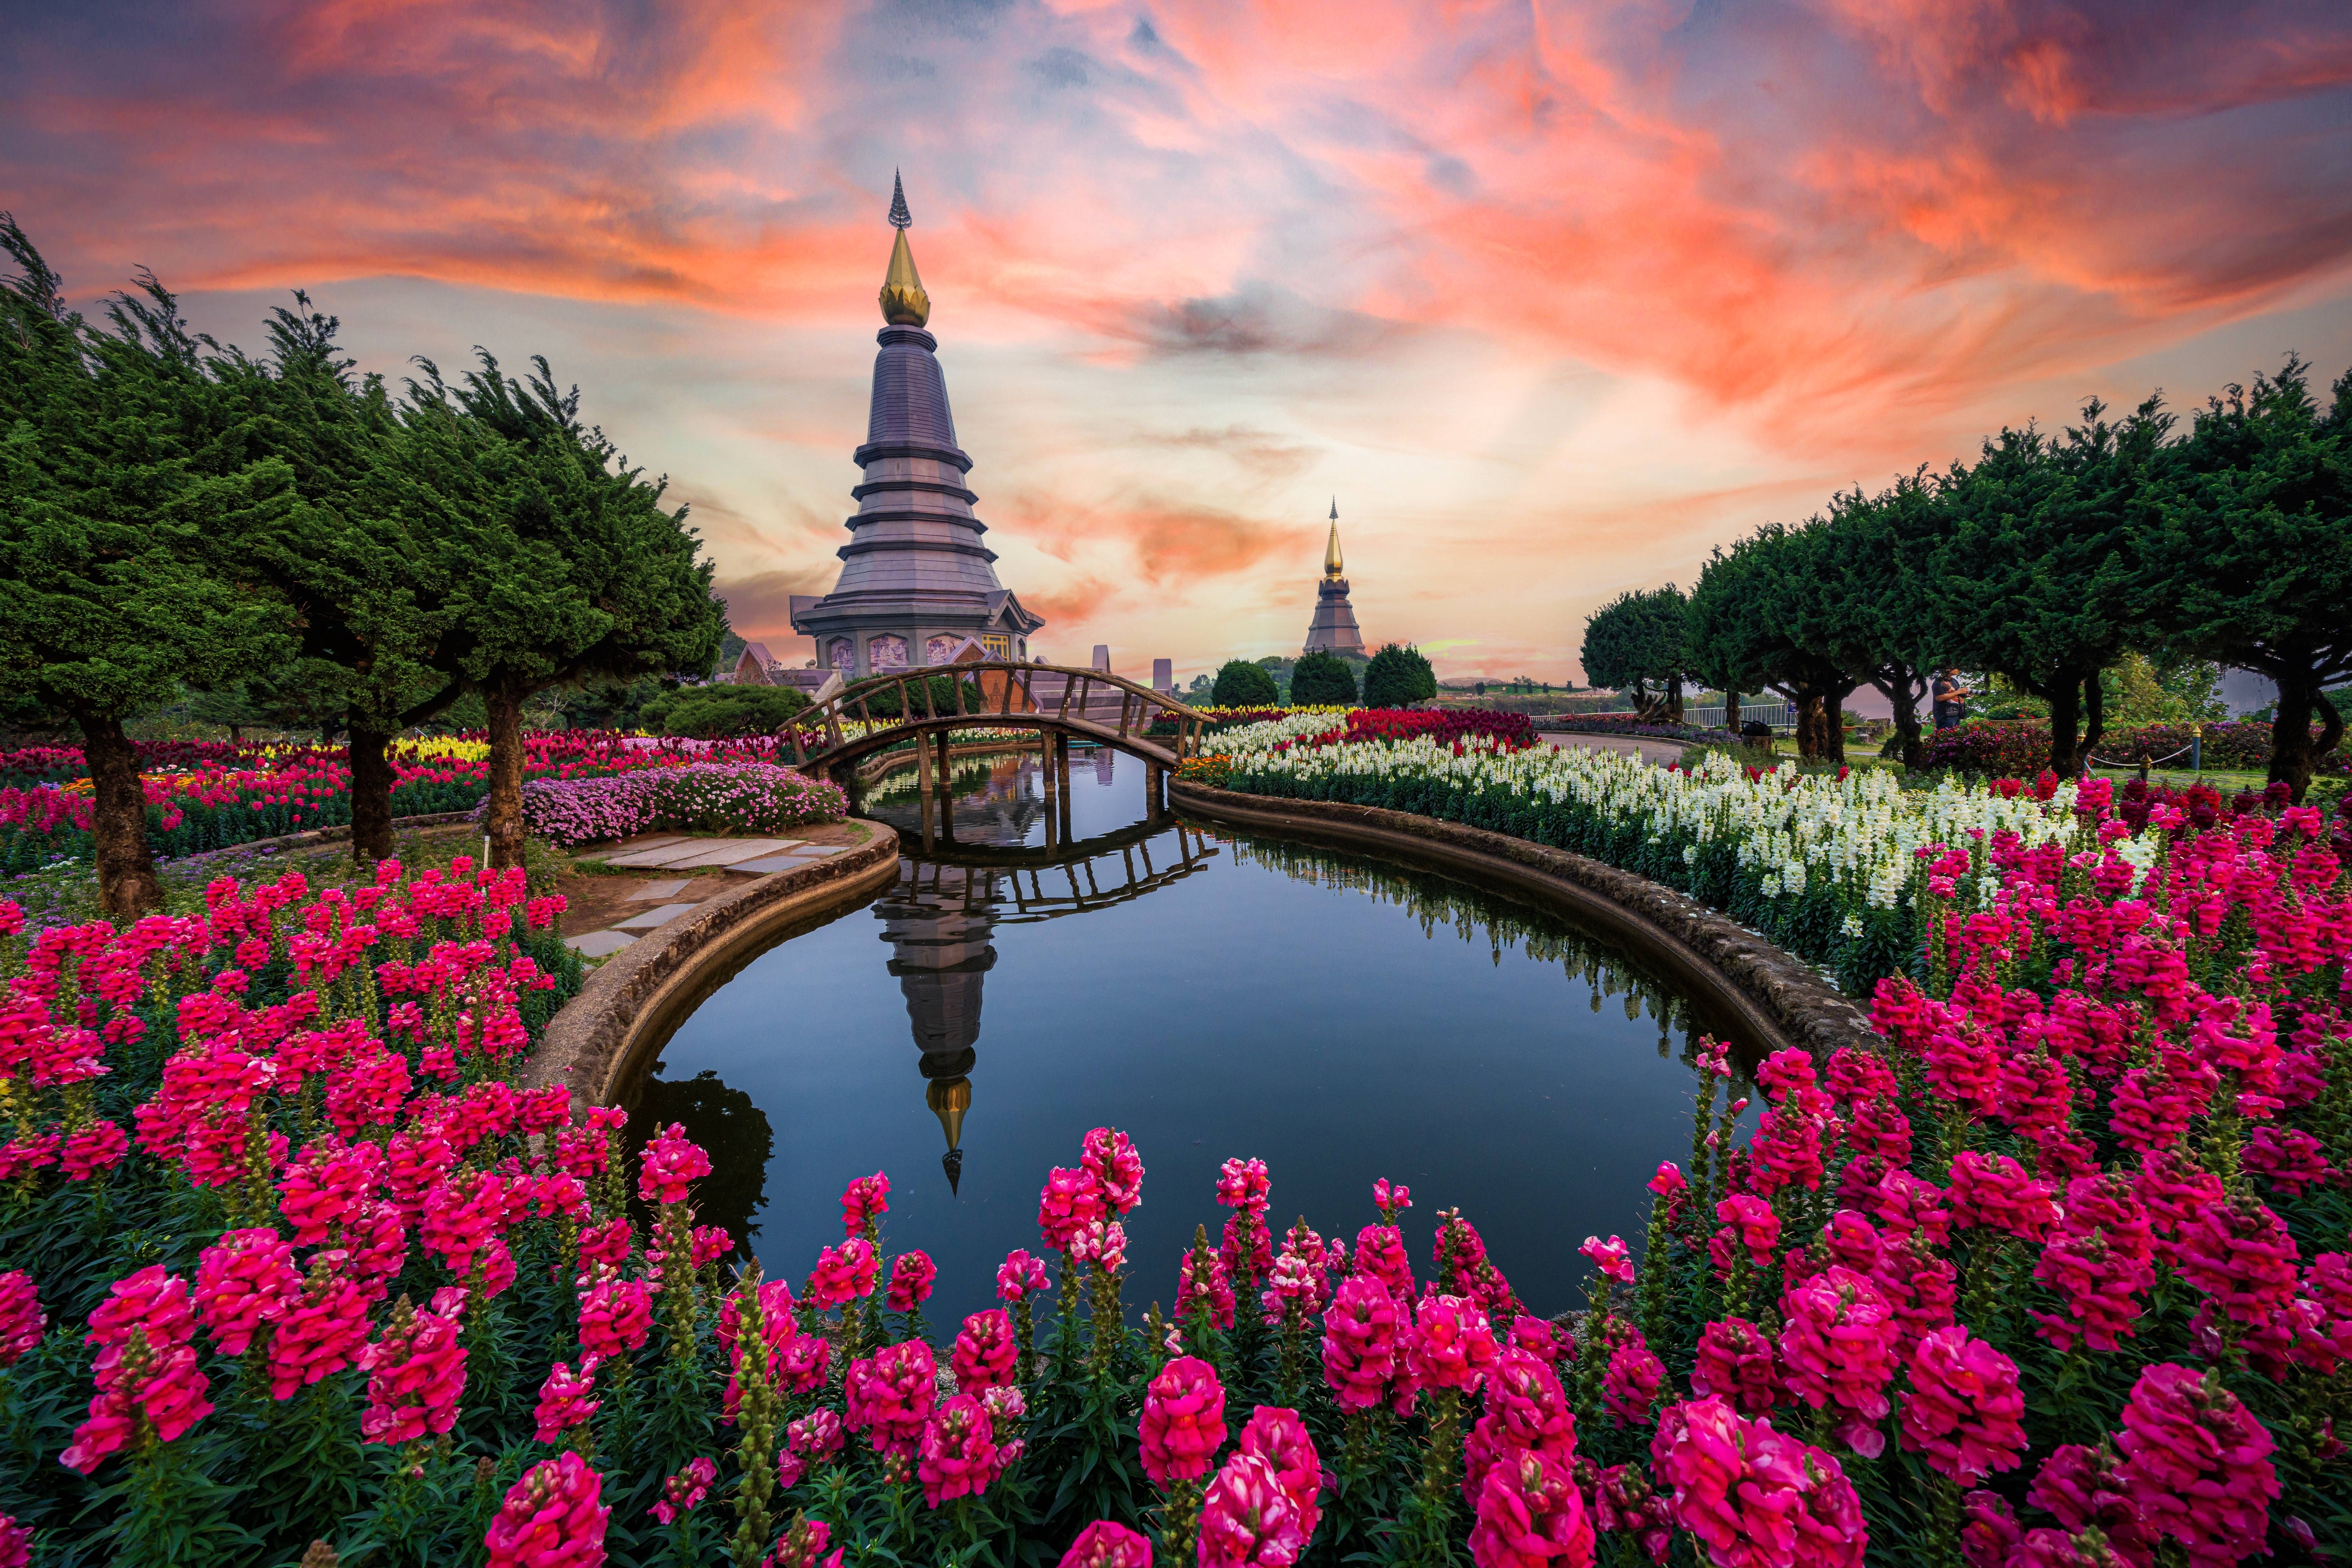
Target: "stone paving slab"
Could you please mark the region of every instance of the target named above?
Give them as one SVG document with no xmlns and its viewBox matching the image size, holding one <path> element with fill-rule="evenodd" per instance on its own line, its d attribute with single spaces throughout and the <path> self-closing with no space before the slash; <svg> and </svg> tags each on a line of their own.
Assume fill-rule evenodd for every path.
<svg viewBox="0 0 2352 1568">
<path fill-rule="evenodd" d="M 818 862 L 826 857 L 806 851 L 791 853 L 737 862 L 724 868 L 736 873 L 771 874 Z"/>
<path fill-rule="evenodd" d="M 565 940 L 564 944 L 586 957 L 604 958 L 630 945 L 637 939 L 634 935 L 616 930 L 600 930 Z"/>
<path fill-rule="evenodd" d="M 692 868 L 730 866 L 740 861 L 770 856 L 804 842 L 798 840 L 753 839 L 722 841 L 697 853 L 662 862 L 665 868 L 683 869 Z"/>
<path fill-rule="evenodd" d="M 696 904 L 680 902 L 665 904 L 616 922 L 614 929 L 624 931 L 642 931 L 654 929 L 696 908 Z"/>
<path fill-rule="evenodd" d="M 632 900 L 642 901 L 649 900 L 657 901 L 671 900 L 689 884 L 688 879 L 676 879 L 645 883 L 628 896 Z"/>
<path fill-rule="evenodd" d="M 701 845 L 691 840 L 649 849 L 641 849 L 606 858 L 605 864 L 617 867 L 654 868 L 666 866 L 674 861 L 687 858 L 702 852 Z"/>
</svg>

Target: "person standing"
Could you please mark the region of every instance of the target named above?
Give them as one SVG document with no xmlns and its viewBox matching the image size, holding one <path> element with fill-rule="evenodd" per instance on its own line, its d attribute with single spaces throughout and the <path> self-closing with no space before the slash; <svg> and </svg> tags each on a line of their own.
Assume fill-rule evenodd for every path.
<svg viewBox="0 0 2352 1568">
<path fill-rule="evenodd" d="M 1966 719 L 1966 705 L 1970 690 L 1963 682 L 1960 671 L 1956 668 L 1947 668 L 1938 673 L 1934 681 L 1932 690 L 1932 712 L 1934 728 L 1940 731 L 1958 727 Z"/>
</svg>

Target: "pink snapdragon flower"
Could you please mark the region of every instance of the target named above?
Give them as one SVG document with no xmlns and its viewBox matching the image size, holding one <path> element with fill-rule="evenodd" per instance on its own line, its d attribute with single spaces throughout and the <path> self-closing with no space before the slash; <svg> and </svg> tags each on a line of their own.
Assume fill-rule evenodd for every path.
<svg viewBox="0 0 2352 1568">
<path fill-rule="evenodd" d="M 1647 1422 L 1664 1376 L 1664 1367 L 1649 1349 L 1640 1330 L 1626 1328 L 1612 1346 L 1604 1375 L 1603 1388 L 1604 1403 L 1618 1427 Z"/>
<path fill-rule="evenodd" d="M 761 1568 L 842 1568 L 845 1549 L 836 1548 L 826 1553 L 831 1542 L 830 1527 L 824 1521 L 797 1514 Z"/>
<path fill-rule="evenodd" d="M 1139 1427 L 1142 1468 L 1154 1485 L 1165 1492 L 1172 1481 L 1196 1479 L 1208 1474 L 1214 1453 L 1227 1436 L 1223 1416 L 1226 1396 L 1213 1367 L 1198 1358 L 1187 1356 L 1171 1360 L 1148 1384 Z"/>
<path fill-rule="evenodd" d="M 1016 1302 L 1047 1289 L 1049 1282 L 1042 1261 L 1023 1249 L 1016 1249 L 1008 1254 L 996 1274 L 996 1289 L 999 1299 L 1009 1303 Z"/>
<path fill-rule="evenodd" d="M 1887 1301 L 1871 1279 L 1834 1264 L 1815 1278 L 1790 1287 L 1781 1300 L 1784 1326 L 1778 1343 L 1785 1384 L 1792 1394 L 1818 1410 L 1834 1404 L 1846 1414 L 1839 1436 L 1857 1452 L 1874 1458 L 1884 1450 L 1885 1437 L 1875 1426 L 1890 1412 L 1885 1388 L 1893 1373 L 1897 1326 Z"/>
<path fill-rule="evenodd" d="M 639 1197 L 649 1205 L 686 1202 L 691 1183 L 709 1174 L 712 1168 L 707 1153 L 686 1137 L 683 1124 L 675 1123 L 659 1131 L 646 1142 L 640 1160 Z"/>
<path fill-rule="evenodd" d="M 879 1216 L 887 1211 L 890 1184 L 886 1173 L 877 1170 L 873 1175 L 853 1179 L 846 1185 L 841 1198 L 842 1221 L 845 1238 L 865 1236 L 871 1239 L 871 1232 L 878 1224 Z"/>
<path fill-rule="evenodd" d="M 937 1267 L 925 1252 L 914 1250 L 898 1256 L 894 1260 L 886 1301 L 887 1310 L 903 1314 L 914 1311 L 930 1296 L 938 1273 Z"/>
<path fill-rule="evenodd" d="M 607 1277 L 595 1281 L 582 1297 L 579 1314 L 580 1341 L 584 1352 L 604 1359 L 621 1357 L 645 1347 L 652 1321 L 651 1292 L 645 1281 Z"/>
<path fill-rule="evenodd" d="M 1180 1279 L 1175 1305 L 1175 1322 L 1180 1325 L 1186 1322 L 1202 1300 L 1208 1305 L 1212 1327 L 1222 1330 L 1232 1329 L 1236 1299 L 1222 1260 L 1211 1254 L 1205 1263 L 1206 1279 L 1196 1278 L 1202 1265 L 1195 1252 L 1188 1248 L 1180 1263 Z"/>
<path fill-rule="evenodd" d="M 1955 1224 L 1999 1230 L 2029 1241 L 2040 1242 L 2058 1218 L 2051 1183 L 2029 1179 L 2017 1161 L 2005 1154 L 1988 1155 L 1973 1150 L 1964 1150 L 1956 1156 L 1950 1168 L 1950 1205 Z"/>
<path fill-rule="evenodd" d="M 1268 1207 L 1270 1193 L 1270 1179 L 1265 1161 L 1255 1158 L 1244 1159 L 1234 1157 L 1223 1162 L 1216 1185 L 1216 1201 L 1223 1206 L 1263 1216 Z"/>
<path fill-rule="evenodd" d="M 828 1310 L 873 1294 L 877 1280 L 878 1263 L 874 1247 L 861 1236 L 823 1249 L 803 1291 L 804 1300 L 819 1311 Z"/>
<path fill-rule="evenodd" d="M 369 1373 L 368 1405 L 361 1421 L 363 1443 L 404 1443 L 425 1436 L 446 1434 L 454 1425 L 465 1384 L 467 1352 L 457 1341 L 465 1291 L 449 1287 L 436 1293 L 429 1310 L 415 1310 L 405 1295 L 397 1302 L 380 1339 L 362 1352 L 357 1364 Z"/>
<path fill-rule="evenodd" d="M 1540 1451 L 1565 1468 L 1575 1459 L 1577 1434 L 1565 1393 L 1552 1367 L 1517 1343 L 1504 1350 L 1485 1381 L 1485 1409 L 1465 1441 L 1463 1496 L 1475 1510 L 1487 1470 L 1519 1451 Z"/>
<path fill-rule="evenodd" d="M 1635 1274 L 1629 1250 L 1620 1237 L 1612 1235 L 1604 1243 L 1597 1237 L 1589 1236 L 1579 1248 L 1580 1253 L 1592 1262 L 1604 1278 L 1629 1285 L 1634 1282 Z"/>
<path fill-rule="evenodd" d="M 1418 1387 L 1473 1392 L 1499 1352 L 1487 1318 L 1474 1305 L 1458 1296 L 1431 1295 L 1417 1303 L 1411 1332 L 1404 1340 L 1407 1364 Z"/>
<path fill-rule="evenodd" d="M 875 1356 L 852 1362 L 845 1384 L 847 1426 L 865 1433 L 876 1452 L 911 1456 L 933 1409 L 936 1396 L 936 1360 L 931 1346 L 921 1341 L 907 1341 L 883 1348 Z"/>
<path fill-rule="evenodd" d="M 1728 1274 L 1732 1257 L 1730 1249 L 1734 1245 L 1744 1247 L 1753 1266 L 1759 1268 L 1769 1267 L 1780 1240 L 1780 1221 L 1766 1200 L 1743 1193 L 1726 1199 L 1717 1205 L 1716 1216 L 1723 1225 L 1709 1244 L 1710 1258 L 1719 1274 Z"/>
<path fill-rule="evenodd" d="M 2268 1431 L 2221 1383 L 2217 1370 L 2200 1373 L 2177 1364 L 2160 1363 L 2144 1368 L 2121 1415 L 2121 1476 L 2132 1491 L 2134 1502 L 2159 1533 L 2180 1543 L 2194 1563 L 2233 1563 L 2263 1551 L 2269 1504 L 2282 1494 L 2269 1457 L 2274 1445 Z"/>
<path fill-rule="evenodd" d="M 1150 1539 L 1110 1521 L 1097 1521 L 1087 1525 L 1060 1560 L 1057 1568 L 1153 1568 L 1153 1554 Z"/>
<path fill-rule="evenodd" d="M 830 1464 L 837 1461 L 845 1448 L 845 1428 L 840 1415 L 828 1406 L 820 1405 L 787 1425 L 785 1431 L 787 1450 L 810 1464 Z"/>
<path fill-rule="evenodd" d="M 1700 1335 L 1690 1381 L 1693 1393 L 1702 1397 L 1711 1396 L 1729 1402 L 1739 1414 L 1749 1416 L 1763 1415 L 1786 1397 L 1778 1371 L 1774 1348 L 1754 1323 L 1736 1316 L 1707 1322 Z"/>
<path fill-rule="evenodd" d="M 1968 1492 L 1962 1500 L 1961 1554 L 1969 1568 L 2007 1568 L 2011 1554 L 2021 1543 L 2021 1534 L 2013 1509 L 2000 1495 L 1980 1489 Z"/>
<path fill-rule="evenodd" d="M 574 1452 L 567 1451 L 533 1468 L 509 1489 L 485 1537 L 489 1568 L 597 1568 L 604 1560 L 604 1542 L 610 1511 L 600 1500 L 602 1476 Z"/>
<path fill-rule="evenodd" d="M 1205 1490 L 1201 1502 L 1197 1552 L 1199 1568 L 1289 1568 L 1304 1552 L 1310 1532 L 1292 1494 L 1285 1490 L 1272 1464 L 1257 1454 L 1239 1451 L 1227 1460 Z"/>
<path fill-rule="evenodd" d="M 291 1397 L 301 1389 L 353 1365 L 368 1343 L 367 1293 L 350 1268 L 348 1257 L 340 1251 L 314 1253 L 300 1297 L 287 1304 L 269 1343 L 268 1359 L 273 1397 L 281 1401 Z"/>
<path fill-rule="evenodd" d="M 1146 1171 L 1128 1134 L 1105 1127 L 1092 1129 L 1084 1139 L 1081 1167 L 1093 1177 L 1101 1200 L 1113 1215 L 1123 1216 L 1139 1204 L 1140 1184 Z"/>
<path fill-rule="evenodd" d="M 602 1403 L 593 1397 L 597 1358 L 592 1355 L 583 1358 L 577 1376 L 566 1363 L 552 1363 L 540 1391 L 534 1412 L 536 1441 L 551 1446 L 562 1441 L 564 1433 L 589 1421 Z"/>
<path fill-rule="evenodd" d="M 1297 1510 L 1302 1535 L 1311 1537 L 1320 1520 L 1319 1496 L 1325 1482 L 1321 1463 L 1314 1443 L 1297 1412 L 1286 1407 L 1255 1406 L 1237 1438 L 1237 1452 L 1263 1458 L 1276 1473 L 1277 1483 Z"/>
<path fill-rule="evenodd" d="M 1596 1537 L 1568 1463 L 1538 1452 L 1523 1450 L 1511 1454 L 1486 1472 L 1477 1500 L 1468 1542 L 1475 1568 L 1587 1568 L 1593 1559 Z"/>
<path fill-rule="evenodd" d="M 2230 1319 L 2247 1325 L 2266 1322 L 2293 1300 L 2296 1289 L 2298 1248 L 2275 1214 L 2266 1205 L 2250 1198 L 2222 1201 L 2200 1207 L 2181 1224 L 2176 1239 L 2177 1270 Z"/>
<path fill-rule="evenodd" d="M 1100 1188 L 1092 1173 L 1083 1168 L 1068 1169 L 1056 1167 L 1051 1170 L 1040 1195 L 1037 1222 L 1047 1247 L 1055 1251 L 1067 1252 L 1072 1238 L 1094 1220 L 1104 1217 L 1107 1209 Z"/>
<path fill-rule="evenodd" d="M 1325 1377 L 1336 1404 L 1346 1410 L 1368 1410 L 1382 1403 L 1398 1370 L 1398 1336 L 1403 1310 L 1381 1281 L 1360 1273 L 1341 1281 L 1323 1316 L 1322 1362 Z"/>
<path fill-rule="evenodd" d="M 47 1321 L 39 1305 L 34 1282 L 26 1271 L 13 1270 L 0 1274 L 0 1369 L 7 1368 L 39 1345 Z"/>
<path fill-rule="evenodd" d="M 1717 1568 L 1860 1568 L 1868 1538 L 1858 1499 L 1834 1458 L 1777 1431 L 1764 1419 L 1744 1420 L 1717 1400 L 1706 1399 L 1671 1406 L 1661 1417 L 1651 1448 L 1653 1472 L 1669 1494 L 1675 1521 L 1698 1539 Z"/>
<path fill-rule="evenodd" d="M 1903 1397 L 1900 1440 L 1905 1450 L 1923 1453 L 1929 1467 L 1964 1489 L 1979 1485 L 1990 1474 L 2016 1468 L 2028 1443 L 2021 1421 L 2025 1405 L 2015 1363 L 1956 1323 L 1924 1335 L 1908 1358 L 1910 1386 Z"/>
<path fill-rule="evenodd" d="M 130 1136 L 119 1123 L 101 1118 L 66 1134 L 59 1154 L 59 1168 L 70 1181 L 86 1181 L 118 1165 L 129 1151 Z"/>
<path fill-rule="evenodd" d="M 199 1371 L 192 1342 L 196 1325 L 186 1281 L 154 1264 L 112 1284 L 108 1298 L 90 1314 L 88 1342 L 100 1346 L 92 1369 L 97 1391 L 60 1461 L 86 1476 L 148 1426 L 162 1441 L 173 1441 L 212 1411 L 206 1377 Z"/>
<path fill-rule="evenodd" d="M 2043 1462 L 2026 1495 L 2028 1502 L 2057 1517 L 2063 1528 L 2062 1540 L 2096 1529 L 2104 1537 L 2116 1557 L 2125 1563 L 2144 1564 L 2152 1561 L 2157 1542 L 2155 1520 L 2138 1508 L 2133 1479 L 2123 1473 L 2121 1459 L 2105 1439 L 2096 1448 L 2074 1444 L 2056 1446 Z"/>
<path fill-rule="evenodd" d="M 1402 1184 L 1392 1184 L 1384 1177 L 1375 1179 L 1373 1193 L 1375 1206 L 1381 1215 L 1383 1224 L 1393 1226 L 1397 1215 L 1412 1207 L 1409 1186 Z"/>
<path fill-rule="evenodd" d="M 968 1315 L 951 1350 L 950 1364 L 961 1392 L 976 1394 L 988 1387 L 1012 1384 L 1019 1352 L 1009 1313 L 1001 1308 Z"/>
<path fill-rule="evenodd" d="M 220 1352 L 232 1357 L 244 1355 L 262 1326 L 276 1322 L 302 1294 L 302 1278 L 292 1263 L 293 1247 L 272 1227 L 227 1230 L 200 1255 L 193 1297 L 200 1318 Z"/>
<path fill-rule="evenodd" d="M 923 1427 L 917 1448 L 917 1475 L 922 1485 L 928 1508 L 935 1510 L 947 1501 L 984 1493 L 1009 1461 L 994 1441 L 993 1419 L 982 1402 L 970 1394 L 960 1394 L 940 1407 Z"/>
<path fill-rule="evenodd" d="M 663 1497 L 649 1508 L 648 1512 L 665 1526 L 692 1510 L 707 1495 L 717 1476 L 717 1465 L 710 1457 L 697 1457 L 682 1470 L 665 1479 Z"/>
<path fill-rule="evenodd" d="M 1412 1266 L 1400 1232 L 1392 1224 L 1362 1227 L 1357 1238 L 1356 1265 L 1357 1273 L 1375 1279 L 1386 1288 L 1401 1306 L 1409 1306 L 1415 1295 Z"/>
</svg>

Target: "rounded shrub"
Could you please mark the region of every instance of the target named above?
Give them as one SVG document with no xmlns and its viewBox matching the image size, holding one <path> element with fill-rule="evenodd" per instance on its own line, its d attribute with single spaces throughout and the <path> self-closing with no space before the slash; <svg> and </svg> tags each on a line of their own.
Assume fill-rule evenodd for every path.
<svg viewBox="0 0 2352 1568">
<path fill-rule="evenodd" d="M 1220 669 L 1213 686 L 1212 703 L 1220 708 L 1275 705 L 1280 700 L 1279 690 L 1271 674 L 1260 666 L 1240 659 L 1227 661 Z"/>
<path fill-rule="evenodd" d="M 687 689 L 653 700 L 640 710 L 643 721 L 665 735 L 709 739 L 775 732 L 807 704 L 807 698 L 795 689 L 767 686 L 711 685 Z"/>
<path fill-rule="evenodd" d="M 1290 691 L 1291 705 L 1298 707 L 1352 704 L 1358 700 L 1355 675 L 1348 662 L 1328 652 L 1313 651 L 1303 656 L 1293 670 Z"/>
<path fill-rule="evenodd" d="M 1365 670 L 1362 697 L 1364 706 L 1377 709 L 1402 708 L 1436 696 L 1436 684 L 1433 667 L 1412 644 L 1388 643 L 1379 649 Z"/>
</svg>

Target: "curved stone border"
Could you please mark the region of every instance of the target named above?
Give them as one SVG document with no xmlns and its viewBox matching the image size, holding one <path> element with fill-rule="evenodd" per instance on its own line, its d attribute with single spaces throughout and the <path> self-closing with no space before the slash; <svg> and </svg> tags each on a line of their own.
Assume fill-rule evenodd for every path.
<svg viewBox="0 0 2352 1568">
<path fill-rule="evenodd" d="M 1264 797 L 1171 780 L 1171 804 L 1203 816 L 1340 845 L 1398 853 L 1486 885 L 1559 907 L 1610 929 L 1716 1008 L 1742 1023 L 1768 1050 L 1799 1045 L 1820 1056 L 1844 1045 L 1874 1045 L 1876 1037 L 1862 1011 L 1815 968 L 1720 912 L 1663 884 L 1568 851 L 1435 818 L 1358 805 Z"/>
<path fill-rule="evenodd" d="M 743 952 L 785 924 L 865 899 L 897 876 L 898 837 L 888 824 L 860 818 L 872 833 L 865 844 L 814 864 L 766 876 L 704 902 L 607 958 L 555 1016 L 520 1074 L 520 1088 L 567 1083 L 576 1109 L 610 1102 L 616 1089 L 697 985 L 730 955 Z"/>
</svg>

